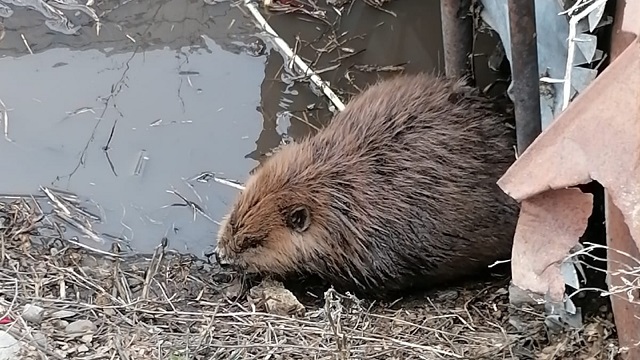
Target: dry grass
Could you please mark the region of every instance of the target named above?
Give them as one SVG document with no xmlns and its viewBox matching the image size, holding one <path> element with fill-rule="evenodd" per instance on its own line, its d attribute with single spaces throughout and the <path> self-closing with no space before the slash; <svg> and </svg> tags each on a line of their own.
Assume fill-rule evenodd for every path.
<svg viewBox="0 0 640 360">
<path fill-rule="evenodd" d="M 64 239 L 55 218 L 55 210 L 48 214 L 42 214 L 31 199 L 0 204 L 2 253 L 0 272 L 0 305 L 6 324 L 0 326 L 22 342 L 25 359 L 374 359 L 612 359 L 618 348 L 612 324 L 604 317 L 592 316 L 585 320 L 585 329 L 567 331 L 550 339 L 543 325 L 544 316 L 532 309 L 515 309 L 509 305 L 505 281 L 437 292 L 424 297 L 387 304 L 366 302 L 328 290 L 324 299 L 306 303 L 306 314 L 285 316 L 267 313 L 261 304 L 245 297 L 233 302 L 225 296 L 227 284 L 213 280 L 223 278 L 213 266 L 191 256 L 172 253 L 161 246 L 150 256 L 129 256 L 96 254 Z M 64 328 L 76 320 L 90 320 L 96 328 L 84 334 L 71 334 Z M 25 319 L 22 312 L 29 303 L 45 309 L 41 322 Z"/>
</svg>

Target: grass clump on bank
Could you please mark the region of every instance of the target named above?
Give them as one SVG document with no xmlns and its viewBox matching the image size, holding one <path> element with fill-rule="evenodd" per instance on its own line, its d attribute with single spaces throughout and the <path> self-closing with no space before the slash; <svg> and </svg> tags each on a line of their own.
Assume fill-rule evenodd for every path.
<svg viewBox="0 0 640 360">
<path fill-rule="evenodd" d="M 232 276 L 193 256 L 172 252 L 160 245 L 153 254 L 146 256 L 111 255 L 97 254 L 64 239 L 63 227 L 29 199 L 0 204 L 1 229 L 0 310 L 0 341 L 10 335 L 18 346 L 21 359 L 405 359 L 610 359 L 618 351 L 613 324 L 605 315 L 586 317 L 584 329 L 570 331 L 551 337 L 545 331 L 543 315 L 534 309 L 516 309 L 509 305 L 507 283 L 503 280 L 466 288 L 454 288 L 388 304 L 364 301 L 328 289 L 319 299 L 303 301 L 305 309 L 294 314 L 274 313 L 268 302 L 278 300 L 253 290 L 235 300 L 229 297 L 232 287 L 224 279 Z"/>
</svg>

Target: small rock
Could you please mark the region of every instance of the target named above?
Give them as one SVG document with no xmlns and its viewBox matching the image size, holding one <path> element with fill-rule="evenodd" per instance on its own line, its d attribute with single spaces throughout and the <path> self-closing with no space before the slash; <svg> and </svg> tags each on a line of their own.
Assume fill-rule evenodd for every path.
<svg viewBox="0 0 640 360">
<path fill-rule="evenodd" d="M 51 325 L 58 329 L 65 329 L 69 324 L 69 322 L 64 320 L 57 319 L 53 319 L 55 320 L 51 321 Z"/>
<path fill-rule="evenodd" d="M 127 280 L 130 288 L 134 288 L 142 285 L 143 283 L 143 281 L 139 279 L 135 278 L 131 278 Z"/>
<path fill-rule="evenodd" d="M 78 320 L 71 323 L 66 326 L 65 330 L 68 335 L 78 335 L 80 336 L 95 332 L 97 328 L 93 322 L 89 320 Z"/>
<path fill-rule="evenodd" d="M 89 349 L 86 345 L 82 344 L 79 347 L 78 345 L 77 351 L 80 353 L 88 352 L 89 350 Z"/>
<path fill-rule="evenodd" d="M 236 282 L 224 288 L 224 295 L 234 302 L 236 300 L 242 295 L 243 291 L 243 287 L 241 283 L 237 282 Z"/>
<path fill-rule="evenodd" d="M 91 343 L 93 340 L 93 335 L 91 334 L 85 334 L 87 335 L 83 335 L 80 340 L 84 343 L 87 344 Z"/>
<path fill-rule="evenodd" d="M 23 310 L 22 317 L 25 321 L 35 324 L 40 324 L 42 321 L 44 313 L 44 309 L 36 305 L 30 304 L 25 305 Z"/>
<path fill-rule="evenodd" d="M 507 288 L 500 288 L 496 290 L 495 294 L 496 296 L 507 295 L 509 294 L 509 290 L 508 292 Z"/>
<path fill-rule="evenodd" d="M 19 342 L 11 335 L 4 331 L 0 331 L 0 360 L 13 360 L 19 358 L 19 354 L 21 350 L 21 346 Z"/>
<path fill-rule="evenodd" d="M 301 316 L 305 314 L 305 308 L 291 292 L 285 288 L 282 283 L 270 280 L 266 280 L 259 285 L 250 289 L 250 295 L 253 301 L 263 303 L 266 311 L 270 313 L 284 316 L 293 314 Z"/>
<path fill-rule="evenodd" d="M 347 2 L 347 0 L 327 0 L 327 4 L 337 7 L 340 7 L 346 4 Z"/>
<path fill-rule="evenodd" d="M 94 269 L 98 268 L 100 265 L 95 257 L 91 256 L 83 256 L 80 260 L 80 264 L 84 267 L 88 267 Z"/>
<path fill-rule="evenodd" d="M 48 340 L 47 338 L 43 333 L 34 331 L 32 335 L 33 339 L 38 346 L 43 349 L 48 349 Z"/>
<path fill-rule="evenodd" d="M 233 280 L 233 276 L 229 273 L 225 272 L 220 272 L 212 275 L 212 280 L 219 283 L 229 283 Z"/>
<path fill-rule="evenodd" d="M 445 290 L 440 292 L 436 294 L 438 302 L 439 301 L 451 301 L 456 300 L 459 296 L 459 292 L 455 290 Z"/>
<path fill-rule="evenodd" d="M 526 332 L 527 328 L 527 324 L 526 320 L 524 320 L 519 316 L 515 315 L 511 315 L 509 318 L 508 322 L 519 332 Z"/>
<path fill-rule="evenodd" d="M 76 313 L 72 311 L 64 310 L 60 310 L 51 314 L 50 316 L 55 319 L 62 319 L 72 317 L 76 315 Z"/>
<path fill-rule="evenodd" d="M 60 349 L 54 349 L 53 352 L 59 357 L 64 359 L 65 357 L 66 359 L 67 354 L 66 352 Z"/>
<path fill-rule="evenodd" d="M 529 305 L 535 308 L 540 302 L 536 300 L 542 297 L 538 294 L 536 294 L 523 289 L 511 283 L 509 286 L 509 300 L 510 304 L 517 307 L 521 307 L 525 305 Z"/>
</svg>

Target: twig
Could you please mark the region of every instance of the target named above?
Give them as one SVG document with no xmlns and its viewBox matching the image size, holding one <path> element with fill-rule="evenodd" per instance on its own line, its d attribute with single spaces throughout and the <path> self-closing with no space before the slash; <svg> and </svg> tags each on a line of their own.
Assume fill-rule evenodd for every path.
<svg viewBox="0 0 640 360">
<path fill-rule="evenodd" d="M 293 68 L 293 64 L 297 65 L 304 76 L 309 76 L 310 80 L 317 86 L 319 87 L 335 106 L 338 111 L 342 111 L 345 107 L 341 100 L 337 96 L 329 87 L 298 55 L 293 53 L 292 49 L 288 45 L 273 29 L 263 17 L 255 3 L 250 0 L 244 0 L 244 4 L 264 31 L 270 34 L 274 43 L 284 54 L 289 59 L 288 63 L 290 68 Z"/>
<path fill-rule="evenodd" d="M 582 11 L 572 16 L 569 21 L 568 52 L 565 70 L 565 75 L 563 81 L 563 97 L 562 110 L 565 110 L 569 104 L 571 96 L 571 79 L 574 59 L 575 55 L 577 24 L 581 20 L 600 7 L 606 4 L 607 0 L 594 0 L 594 2 Z"/>
<path fill-rule="evenodd" d="M 12 142 L 12 141 L 9 137 L 9 129 L 8 131 L 9 125 L 9 121 L 8 110 L 4 102 L 0 98 L 0 106 L 3 108 L 0 108 L 1 117 L 0 120 L 3 124 L 4 136 L 7 141 Z"/>
<path fill-rule="evenodd" d="M 20 35 L 23 42 L 25 46 L 31 55 L 33 55 L 34 54 L 25 36 L 21 33 Z"/>
</svg>

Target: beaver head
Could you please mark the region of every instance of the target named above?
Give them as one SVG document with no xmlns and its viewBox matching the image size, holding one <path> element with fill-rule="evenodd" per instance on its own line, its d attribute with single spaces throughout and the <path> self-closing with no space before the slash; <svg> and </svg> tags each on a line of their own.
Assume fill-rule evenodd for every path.
<svg viewBox="0 0 640 360">
<path fill-rule="evenodd" d="M 283 148 L 269 159 L 250 176 L 240 194 L 228 214 L 223 217 L 219 228 L 215 256 L 220 264 L 234 266 L 249 272 L 279 274 L 283 275 L 297 269 L 313 267 L 313 260 L 324 254 L 331 253 L 336 256 L 340 253 L 327 238 L 332 231 L 340 228 L 330 212 L 332 202 L 338 194 L 331 190 L 331 177 L 336 175 L 336 169 L 319 169 L 323 166 L 314 160 L 316 154 L 310 153 L 312 148 L 298 144 L 292 144 Z"/>
</svg>

